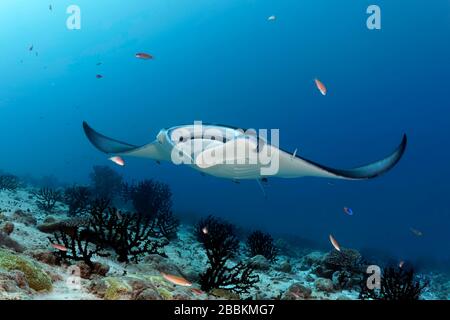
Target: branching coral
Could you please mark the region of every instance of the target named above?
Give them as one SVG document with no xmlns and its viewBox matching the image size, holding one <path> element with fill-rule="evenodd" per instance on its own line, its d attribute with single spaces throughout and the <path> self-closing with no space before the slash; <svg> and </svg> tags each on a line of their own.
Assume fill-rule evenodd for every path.
<svg viewBox="0 0 450 320">
<path fill-rule="evenodd" d="M 171 198 L 172 194 L 168 185 L 150 179 L 148 180 L 144 180 L 136 184 L 131 185 L 127 184 L 123 184 L 123 197 L 126 201 L 131 200 L 135 210 L 139 213 L 152 217 L 156 217 L 157 215 L 171 212 L 172 202 Z"/>
<path fill-rule="evenodd" d="M 16 190 L 19 186 L 20 185 L 20 181 L 19 178 L 13 175 L 7 174 L 3 175 L 0 175 L 0 190 L 7 190 L 12 191 Z"/>
<path fill-rule="evenodd" d="M 405 301 L 412 300 L 418 300 L 422 292 L 428 285 L 428 281 L 422 282 L 418 280 L 413 269 L 408 269 L 397 267 L 386 267 L 383 271 L 383 273 L 381 277 L 380 288 L 371 290 L 367 285 L 367 280 L 362 283 L 361 286 L 360 299 L 387 300 L 401 300 Z"/>
<path fill-rule="evenodd" d="M 36 201 L 38 208 L 47 212 L 51 212 L 55 206 L 56 202 L 62 200 L 62 196 L 60 191 L 49 188 L 42 188 L 37 191 L 33 192 L 34 196 L 38 199 Z"/>
<path fill-rule="evenodd" d="M 130 260 L 137 262 L 140 257 L 145 254 L 154 254 L 165 255 L 162 249 L 167 243 L 162 239 L 162 235 L 158 230 L 155 220 L 138 213 L 123 213 L 112 207 L 106 207 L 104 202 L 93 206 L 90 211 L 92 222 L 92 229 L 104 246 L 112 248 L 116 253 L 120 262 L 129 262 Z"/>
<path fill-rule="evenodd" d="M 80 186 L 72 186 L 74 187 L 69 187 L 65 189 L 64 195 L 64 199 L 65 203 L 69 206 L 69 215 L 73 215 L 71 216 L 82 214 L 87 212 L 89 205 L 91 201 L 91 193 L 88 187 Z"/>
<path fill-rule="evenodd" d="M 172 215 L 174 214 L 170 211 L 166 211 L 168 212 L 160 212 L 156 217 L 156 225 L 159 231 L 162 235 L 168 239 L 172 239 L 176 238 L 178 227 L 179 229 L 179 220 Z"/>
<path fill-rule="evenodd" d="M 239 247 L 239 241 L 236 236 L 233 225 L 210 216 L 198 223 L 195 231 L 197 238 L 202 244 L 207 254 L 209 265 L 205 272 L 200 275 L 200 282 L 202 290 L 207 291 L 216 288 L 226 289 L 238 293 L 246 293 L 255 283 L 259 281 L 259 277 L 253 273 L 254 269 L 250 265 L 240 262 L 234 265 L 230 265 L 229 260 L 235 256 Z"/>
<path fill-rule="evenodd" d="M 248 236 L 247 241 L 247 248 L 251 256 L 262 255 L 268 260 L 272 262 L 276 260 L 276 256 L 278 251 L 273 242 L 273 238 L 269 234 L 259 231 L 254 231 Z"/>
<path fill-rule="evenodd" d="M 328 253 L 324 258 L 323 263 L 325 267 L 331 270 L 336 271 L 361 271 L 363 260 L 361 254 L 356 250 L 352 249 L 342 248 L 341 251 L 334 250 Z"/>
<path fill-rule="evenodd" d="M 118 193 L 119 195 L 122 185 L 122 176 L 108 166 L 94 166 L 93 170 L 90 174 L 91 184 L 93 191 L 95 197 L 113 199 Z"/>
<path fill-rule="evenodd" d="M 53 234 L 53 237 L 48 238 L 51 243 L 64 246 L 68 251 L 57 251 L 56 255 L 61 259 L 65 260 L 66 259 L 78 261 L 84 261 L 89 267 L 93 268 L 94 266 L 92 259 L 93 255 L 98 253 L 104 248 L 97 242 L 91 240 L 96 238 L 95 237 L 88 228 L 81 229 L 79 228 L 73 228 L 71 232 L 58 231 Z"/>
</svg>

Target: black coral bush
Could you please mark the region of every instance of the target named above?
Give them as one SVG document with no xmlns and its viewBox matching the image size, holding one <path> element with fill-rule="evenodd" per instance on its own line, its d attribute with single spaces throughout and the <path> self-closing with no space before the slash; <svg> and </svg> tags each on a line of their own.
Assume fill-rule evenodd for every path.
<svg viewBox="0 0 450 320">
<path fill-rule="evenodd" d="M 275 262 L 278 251 L 274 244 L 273 239 L 270 235 L 261 231 L 254 231 L 248 236 L 246 245 L 249 252 L 250 256 L 263 255 L 268 261 Z"/>
<path fill-rule="evenodd" d="M 139 213 L 151 217 L 155 217 L 160 214 L 166 214 L 171 211 L 172 203 L 172 194 L 168 185 L 151 179 L 147 179 L 135 184 L 123 184 L 122 194 L 124 199 L 132 202 L 134 209 Z"/>
<path fill-rule="evenodd" d="M 422 292 L 428 285 L 428 281 L 420 281 L 416 276 L 413 268 L 408 269 L 399 267 L 393 267 L 392 266 L 384 268 L 381 278 L 380 287 L 381 288 L 369 289 L 367 284 L 367 280 L 361 284 L 360 299 L 367 300 L 365 299 L 382 300 L 400 300 L 407 301 L 418 300 Z"/>
<path fill-rule="evenodd" d="M 195 234 L 198 240 L 203 246 L 206 252 L 208 259 L 208 266 L 205 272 L 200 275 L 200 282 L 202 290 L 209 291 L 215 288 L 227 289 L 237 293 L 246 293 L 255 283 L 259 281 L 259 277 L 253 273 L 254 269 L 249 265 L 239 261 L 237 264 L 230 263 L 230 259 L 235 257 L 239 248 L 239 241 L 235 234 L 235 230 L 234 226 L 226 222 L 210 216 L 198 222 L 195 230 Z"/>
<path fill-rule="evenodd" d="M 51 212 L 54 208 L 57 202 L 62 200 L 62 195 L 60 191 L 58 190 L 53 189 L 45 187 L 33 192 L 33 194 L 36 198 L 36 203 L 39 209 L 43 210 L 47 212 Z"/>
<path fill-rule="evenodd" d="M 7 190 L 12 191 L 16 190 L 19 186 L 20 185 L 20 181 L 18 177 L 14 175 L 8 174 L 3 174 L 5 175 L 0 175 L 0 191 L 3 190 Z"/>
<path fill-rule="evenodd" d="M 69 215 L 74 216 L 83 214 L 87 212 L 90 204 L 92 200 L 91 199 L 92 194 L 89 188 L 84 186 L 73 186 L 65 189 L 64 194 L 64 202 L 68 205 L 69 209 Z"/>
</svg>

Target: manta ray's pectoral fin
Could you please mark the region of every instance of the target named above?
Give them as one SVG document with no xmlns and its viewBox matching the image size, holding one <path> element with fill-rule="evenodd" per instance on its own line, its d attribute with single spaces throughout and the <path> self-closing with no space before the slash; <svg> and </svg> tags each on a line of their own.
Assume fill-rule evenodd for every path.
<svg viewBox="0 0 450 320">
<path fill-rule="evenodd" d="M 342 179 L 361 180 L 374 178 L 390 170 L 396 165 L 403 155 L 405 151 L 407 143 L 407 137 L 404 135 L 400 145 L 388 156 L 378 161 L 362 166 L 351 169 L 337 169 L 325 166 L 300 157 L 296 155 L 293 161 L 292 160 L 293 155 L 280 150 L 280 161 L 278 173 L 276 176 L 290 178 L 306 176 L 310 176 Z"/>
<path fill-rule="evenodd" d="M 137 146 L 133 145 L 110 138 L 98 132 L 93 129 L 85 122 L 83 122 L 83 128 L 86 135 L 89 141 L 99 150 L 105 153 L 110 154 L 121 155 L 126 156 L 143 157 L 153 159 L 157 161 L 166 160 L 164 153 L 160 145 L 157 141 L 141 146 Z"/>
</svg>

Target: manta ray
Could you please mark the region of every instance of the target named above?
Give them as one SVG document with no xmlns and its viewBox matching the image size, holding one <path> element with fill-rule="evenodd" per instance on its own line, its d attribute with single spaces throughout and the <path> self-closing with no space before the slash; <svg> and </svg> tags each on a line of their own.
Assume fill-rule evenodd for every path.
<svg viewBox="0 0 450 320">
<path fill-rule="evenodd" d="M 176 164 L 185 164 L 204 174 L 229 179 L 236 181 L 248 179 L 254 179 L 258 181 L 267 181 L 268 177 L 286 178 L 313 177 L 353 180 L 363 180 L 377 177 L 393 168 L 399 162 L 405 151 L 408 140 L 404 134 L 400 144 L 391 154 L 380 160 L 350 169 L 337 169 L 323 165 L 299 156 L 296 150 L 292 153 L 283 150 L 252 132 L 244 131 L 234 127 L 224 125 L 204 124 L 200 126 L 192 125 L 183 125 L 160 130 L 155 140 L 147 144 L 139 146 L 120 141 L 106 136 L 96 131 L 83 121 L 83 129 L 89 141 L 99 150 L 109 155 L 148 158 L 158 162 L 165 161 L 171 161 Z"/>
</svg>

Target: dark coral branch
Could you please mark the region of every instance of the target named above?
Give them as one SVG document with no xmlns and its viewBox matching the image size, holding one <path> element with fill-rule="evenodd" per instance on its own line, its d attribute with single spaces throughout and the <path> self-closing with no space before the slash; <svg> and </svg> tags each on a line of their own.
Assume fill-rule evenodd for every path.
<svg viewBox="0 0 450 320">
<path fill-rule="evenodd" d="M 272 262 L 276 261 L 276 258 L 278 251 L 274 244 L 273 239 L 270 235 L 261 231 L 253 231 L 247 239 L 247 248 L 251 256 L 262 255 L 268 260 Z"/>
<path fill-rule="evenodd" d="M 20 181 L 19 178 L 13 175 L 9 174 L 4 174 L 6 175 L 0 175 L 0 190 L 7 190 L 12 191 L 16 190 L 19 186 L 20 185 Z"/>
<path fill-rule="evenodd" d="M 234 265 L 230 265 L 229 260 L 235 256 L 239 247 L 239 241 L 236 236 L 234 226 L 228 223 L 210 216 L 205 219 L 203 219 L 197 224 L 195 232 L 197 238 L 204 248 L 208 259 L 208 266 L 205 272 L 200 275 L 200 282 L 202 290 L 209 291 L 215 288 L 220 288 L 229 290 L 238 293 L 246 293 L 255 283 L 259 281 L 259 277 L 253 273 L 254 270 L 252 266 L 240 262 Z"/>
<path fill-rule="evenodd" d="M 37 199 L 36 201 L 38 208 L 47 212 L 51 212 L 55 206 L 57 201 L 61 201 L 62 199 L 61 193 L 60 191 L 49 188 L 42 188 L 37 191 L 34 191 L 33 194 Z"/>
<path fill-rule="evenodd" d="M 163 212 L 159 213 L 156 217 L 156 224 L 159 231 L 163 236 L 170 240 L 176 238 L 178 229 L 180 224 L 178 219 L 174 217 L 172 212 L 170 211 L 166 211 L 168 212 Z"/>
<path fill-rule="evenodd" d="M 361 284 L 360 299 L 387 300 L 401 300 L 405 301 L 412 300 L 418 300 L 424 289 L 428 286 L 428 282 L 418 280 L 413 269 L 408 269 L 397 267 L 385 267 L 381 276 L 380 289 L 369 289 L 367 285 L 367 279 Z"/>
<path fill-rule="evenodd" d="M 64 199 L 65 203 L 69 206 L 69 215 L 74 216 L 83 214 L 87 212 L 91 201 L 91 193 L 88 187 L 82 186 L 74 186 L 67 188 L 64 192 Z"/>
<path fill-rule="evenodd" d="M 136 184 L 123 184 L 122 194 L 124 199 L 132 202 L 134 208 L 138 213 L 152 217 L 156 217 L 158 214 L 170 212 L 172 205 L 172 199 L 171 201 L 172 194 L 168 185 L 149 179 L 148 180 L 144 180 Z"/>
</svg>

